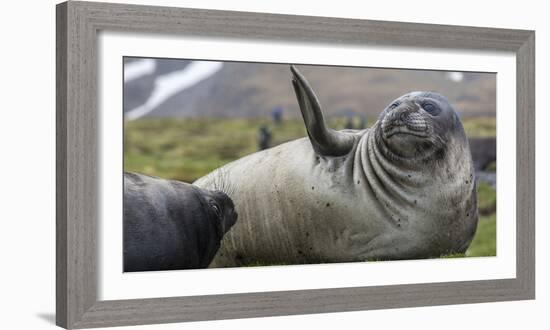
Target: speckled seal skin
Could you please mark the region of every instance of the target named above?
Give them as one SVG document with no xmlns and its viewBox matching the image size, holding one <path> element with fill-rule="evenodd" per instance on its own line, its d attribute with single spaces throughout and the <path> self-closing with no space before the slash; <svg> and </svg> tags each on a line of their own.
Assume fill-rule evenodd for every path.
<svg viewBox="0 0 550 330">
<path fill-rule="evenodd" d="M 444 96 L 430 92 L 412 92 L 400 97 L 386 107 L 375 124 L 370 129 L 336 131 L 326 127 L 318 100 L 305 78 L 292 65 L 293 83 L 309 138 L 299 139 L 238 159 L 196 181 L 196 185 L 205 188 L 213 188 L 219 180 L 232 190 L 231 196 L 239 214 L 239 221 L 224 239 L 223 245 L 211 265 L 215 267 L 239 266 L 252 263 L 265 264 L 287 264 L 364 261 L 374 259 L 404 259 L 436 257 L 441 255 L 464 252 L 470 244 L 476 230 L 478 218 L 473 165 L 465 132 L 457 114 Z"/>
</svg>

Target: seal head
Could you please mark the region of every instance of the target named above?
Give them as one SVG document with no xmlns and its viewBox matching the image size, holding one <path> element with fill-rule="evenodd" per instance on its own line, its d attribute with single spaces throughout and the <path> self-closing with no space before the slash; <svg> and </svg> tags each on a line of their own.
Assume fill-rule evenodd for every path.
<svg viewBox="0 0 550 330">
<path fill-rule="evenodd" d="M 216 191 L 201 189 L 197 187 L 193 187 L 199 193 L 196 198 L 200 199 L 204 206 L 204 210 L 209 213 L 208 218 L 213 220 L 219 237 L 221 239 L 237 221 L 238 216 L 233 202 L 227 194 L 221 191 Z"/>
<path fill-rule="evenodd" d="M 424 160 L 443 157 L 446 145 L 453 139 L 466 140 L 465 134 L 456 112 L 445 96 L 432 92 L 412 92 L 398 98 L 385 108 L 379 118 L 379 124 L 376 128 L 377 141 L 387 157 L 397 161 L 407 161 Z"/>
</svg>

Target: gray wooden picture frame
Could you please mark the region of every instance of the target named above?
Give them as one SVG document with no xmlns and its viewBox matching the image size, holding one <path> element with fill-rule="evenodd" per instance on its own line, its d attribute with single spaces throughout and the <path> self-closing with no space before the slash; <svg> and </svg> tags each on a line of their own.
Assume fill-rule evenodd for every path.
<svg viewBox="0 0 550 330">
<path fill-rule="evenodd" d="M 56 294 L 56 323 L 64 328 L 79 328 L 284 315 L 436 305 L 531 299 L 535 296 L 535 31 L 439 25 L 239 12 L 71 1 L 57 5 L 57 54 L 56 137 L 57 147 Z M 464 50 L 509 51 L 516 53 L 517 65 L 517 225 L 516 278 L 457 282 L 269 292 L 108 301 L 98 301 L 97 243 L 98 239 L 98 120 L 97 37 L 99 31 L 123 31 L 286 41 L 299 43 L 326 42 L 337 44 L 410 46 Z"/>
</svg>

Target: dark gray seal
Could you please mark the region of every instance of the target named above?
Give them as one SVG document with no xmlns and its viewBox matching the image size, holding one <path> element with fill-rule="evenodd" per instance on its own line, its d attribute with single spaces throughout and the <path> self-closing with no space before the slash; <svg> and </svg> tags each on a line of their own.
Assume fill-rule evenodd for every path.
<svg viewBox="0 0 550 330">
<path fill-rule="evenodd" d="M 478 219 L 474 173 L 468 141 L 458 115 L 444 96 L 430 92 L 413 92 L 400 97 L 386 107 L 375 124 L 370 129 L 335 131 L 325 125 L 320 103 L 307 81 L 296 69 L 292 67 L 294 87 L 309 138 L 298 139 L 239 159 L 198 180 L 195 184 L 204 188 L 213 187 L 222 172 L 226 185 L 233 189 L 231 197 L 235 202 L 240 218 L 236 226 L 224 239 L 224 245 L 210 266 L 234 266 L 252 263 L 306 263 L 363 261 L 371 259 L 403 259 L 435 257 L 465 251 L 473 238 Z"/>
<path fill-rule="evenodd" d="M 205 268 L 209 265 L 220 246 L 220 242 L 226 232 L 235 224 L 237 217 L 232 200 L 224 192 L 207 190 L 182 182 L 151 177 L 134 173 L 124 173 L 124 216 L 123 220 L 124 272 Z"/>
</svg>

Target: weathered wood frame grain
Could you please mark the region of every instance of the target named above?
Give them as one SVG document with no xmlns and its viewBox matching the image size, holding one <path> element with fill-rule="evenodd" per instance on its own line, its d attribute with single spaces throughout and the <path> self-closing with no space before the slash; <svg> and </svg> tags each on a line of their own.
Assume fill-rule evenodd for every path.
<svg viewBox="0 0 550 330">
<path fill-rule="evenodd" d="M 57 166 L 56 323 L 64 328 L 78 328 L 283 315 L 482 302 L 533 299 L 535 295 L 535 57 L 535 35 L 533 31 L 315 17 L 100 3 L 71 1 L 57 5 L 57 120 Z M 453 49 L 515 51 L 517 61 L 517 277 L 513 279 L 309 290 L 109 301 L 98 301 L 97 246 L 98 236 L 98 120 L 97 37 L 99 31 L 122 31 L 287 41 L 300 43 L 325 42 L 340 44 L 409 46 Z"/>
</svg>

